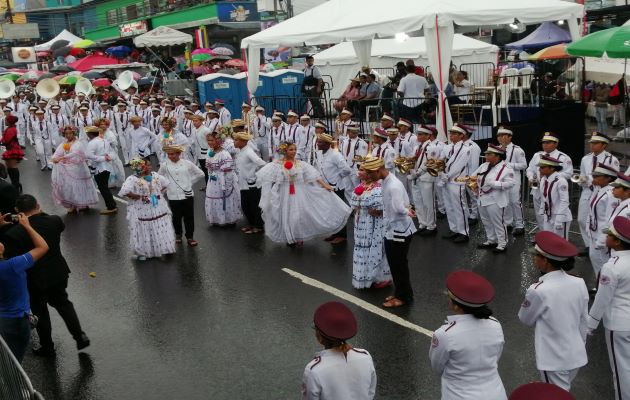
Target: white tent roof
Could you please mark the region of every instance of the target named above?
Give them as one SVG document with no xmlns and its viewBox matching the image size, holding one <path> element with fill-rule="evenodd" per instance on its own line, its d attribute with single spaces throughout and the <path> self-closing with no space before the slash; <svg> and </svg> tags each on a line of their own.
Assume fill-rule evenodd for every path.
<svg viewBox="0 0 630 400">
<path fill-rule="evenodd" d="M 566 19 L 576 19 L 582 16 L 583 5 L 559 0 L 531 0 L 526 2 L 521 0 L 476 0 L 472 1 L 452 0 L 389 0 L 386 6 L 376 3 L 374 7 L 366 7 L 365 0 L 331 0 L 279 24 L 242 40 L 241 44 L 242 48 L 255 47 L 273 47 L 335 43 L 380 37 L 391 37 L 400 32 L 410 32 L 417 31 L 425 25 L 434 26 L 437 19 L 440 26 L 454 24 L 471 26 L 478 25 L 497 25 L 513 23 L 515 16 L 524 24 Z"/>
<path fill-rule="evenodd" d="M 184 33 L 166 26 L 161 26 L 135 38 L 134 39 L 134 44 L 138 47 L 154 47 L 178 45 L 188 43 L 192 43 L 192 35 Z"/>
<path fill-rule="evenodd" d="M 67 40 L 71 44 L 75 43 L 82 40 L 81 38 L 64 29 L 64 30 L 51 40 L 45 43 L 34 46 L 36 51 L 45 51 L 49 50 L 53 43 L 59 40 Z"/>
<path fill-rule="evenodd" d="M 585 79 L 588 80 L 612 84 L 616 83 L 621 78 L 624 73 L 625 59 L 613 59 L 605 57 L 601 58 L 585 57 Z M 568 78 L 572 78 L 575 72 L 576 65 L 573 65 L 569 70 L 564 73 Z M 626 76 L 626 79 L 630 81 L 630 77 Z M 581 69 L 577 69 L 581 72 Z"/>
<path fill-rule="evenodd" d="M 386 57 L 402 59 L 411 59 L 426 58 L 426 43 L 424 37 L 412 37 L 403 42 L 394 39 L 377 39 L 372 41 L 371 57 Z M 314 57 L 316 65 L 323 65 L 328 63 L 337 65 L 342 64 L 355 64 L 359 61 L 351 42 L 343 42 L 334 46 L 315 55 Z M 454 34 L 452 57 L 479 54 L 496 53 L 500 50 L 497 46 L 459 34 Z"/>
</svg>

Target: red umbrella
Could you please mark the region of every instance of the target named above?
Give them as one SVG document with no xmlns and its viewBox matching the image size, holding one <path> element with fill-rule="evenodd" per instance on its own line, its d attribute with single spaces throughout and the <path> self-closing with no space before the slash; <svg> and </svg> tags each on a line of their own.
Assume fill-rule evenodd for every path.
<svg viewBox="0 0 630 400">
<path fill-rule="evenodd" d="M 39 57 L 46 57 L 51 55 L 51 52 L 49 51 L 38 51 L 40 52 L 36 52 L 36 56 Z"/>
<path fill-rule="evenodd" d="M 69 53 L 70 55 L 77 56 L 85 54 L 85 50 L 80 48 L 72 48 Z"/>
<path fill-rule="evenodd" d="M 118 64 L 118 59 L 101 55 L 96 54 L 87 56 L 68 65 L 78 71 L 84 72 L 94 68 L 94 66 L 99 65 L 109 65 Z"/>
<path fill-rule="evenodd" d="M 92 85 L 96 87 L 109 87 L 111 86 L 111 82 L 109 79 L 105 78 L 101 78 L 93 81 L 92 80 Z"/>
<path fill-rule="evenodd" d="M 224 63 L 224 66 L 232 68 L 238 68 L 242 71 L 246 71 L 247 69 L 246 65 L 244 61 L 240 59 L 233 59 Z"/>
</svg>

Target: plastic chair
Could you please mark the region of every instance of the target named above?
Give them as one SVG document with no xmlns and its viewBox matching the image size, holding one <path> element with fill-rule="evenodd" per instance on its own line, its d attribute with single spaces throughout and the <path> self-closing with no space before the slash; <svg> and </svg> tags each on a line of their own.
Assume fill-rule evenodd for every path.
<svg viewBox="0 0 630 400">
<path fill-rule="evenodd" d="M 514 68 L 506 68 L 501 72 L 500 77 L 500 86 L 507 85 L 508 103 L 510 98 L 512 90 L 518 90 L 518 83 L 519 73 L 518 69 Z"/>
<path fill-rule="evenodd" d="M 524 67 L 518 71 L 520 78 L 520 83 L 518 87 L 519 95 L 519 101 L 522 106 L 523 102 L 523 93 L 525 90 L 530 91 L 530 100 L 533 105 L 533 97 L 531 91 L 531 85 L 533 78 L 534 68 L 530 67 Z"/>
</svg>

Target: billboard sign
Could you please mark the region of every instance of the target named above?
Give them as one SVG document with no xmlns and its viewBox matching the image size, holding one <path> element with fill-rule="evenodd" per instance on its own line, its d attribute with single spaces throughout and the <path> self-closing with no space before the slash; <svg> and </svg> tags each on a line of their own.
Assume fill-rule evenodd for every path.
<svg viewBox="0 0 630 400">
<path fill-rule="evenodd" d="M 36 62 L 36 53 L 34 47 L 11 47 L 14 64 L 15 63 L 29 63 Z"/>
<path fill-rule="evenodd" d="M 36 39 L 40 37 L 39 27 L 37 23 L 21 23 L 19 24 L 2 24 L 1 27 L 3 34 L 3 38 L 7 40 L 26 39 Z"/>
<path fill-rule="evenodd" d="M 221 2 L 217 4 L 217 14 L 220 22 L 244 22 L 259 21 L 260 17 L 257 10 L 257 6 L 255 2 Z"/>
<path fill-rule="evenodd" d="M 140 34 L 148 32 L 147 21 L 143 19 L 142 21 L 138 21 L 130 23 L 120 25 L 119 27 L 120 37 L 131 37 Z"/>
</svg>

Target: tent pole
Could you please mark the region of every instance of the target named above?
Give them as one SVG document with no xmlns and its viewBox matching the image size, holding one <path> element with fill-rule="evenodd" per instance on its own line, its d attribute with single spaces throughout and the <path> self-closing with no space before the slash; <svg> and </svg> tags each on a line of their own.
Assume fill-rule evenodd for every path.
<svg viewBox="0 0 630 400">
<path fill-rule="evenodd" d="M 626 112 L 628 104 L 628 97 L 626 80 L 627 64 L 627 57 L 624 60 L 624 71 L 622 77 L 622 86 L 624 91 L 623 96 L 623 107 L 622 114 L 624 118 L 624 123 L 623 134 L 624 142 L 628 141 L 627 140 L 628 119 L 627 118 Z M 627 157 L 627 152 L 626 155 Z"/>
<path fill-rule="evenodd" d="M 147 46 L 146 48 L 151 54 L 155 56 L 156 59 L 160 61 L 160 63 L 164 65 L 169 72 L 170 70 L 170 69 L 163 61 L 151 48 L 152 47 Z M 179 78 L 176 73 L 173 75 L 177 77 L 177 78 L 173 80 L 177 80 Z"/>
<path fill-rule="evenodd" d="M 441 55 L 441 51 L 439 34 L 439 30 L 438 17 L 436 13 L 435 20 L 435 25 L 437 42 L 438 58 L 438 63 L 440 83 L 440 92 L 439 90 L 440 98 L 440 102 L 439 106 L 441 107 L 442 121 L 442 125 L 445 136 L 447 132 L 445 109 L 445 105 L 443 81 L 442 70 Z"/>
</svg>

